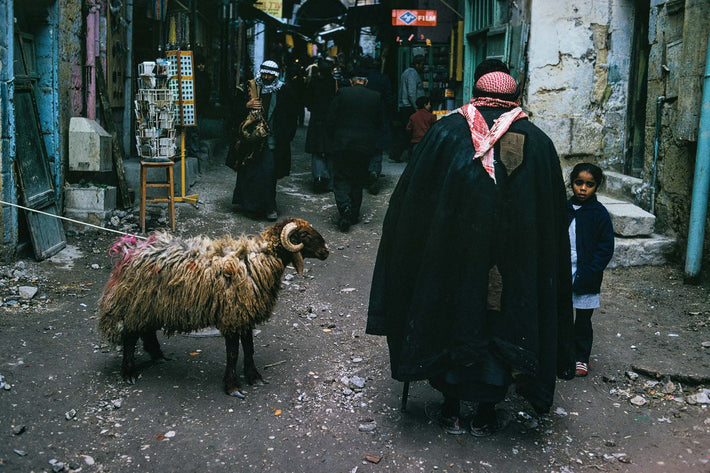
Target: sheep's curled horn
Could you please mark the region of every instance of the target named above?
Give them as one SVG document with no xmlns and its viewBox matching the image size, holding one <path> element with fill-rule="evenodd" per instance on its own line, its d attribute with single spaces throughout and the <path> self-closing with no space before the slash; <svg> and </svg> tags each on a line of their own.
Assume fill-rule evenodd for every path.
<svg viewBox="0 0 710 473">
<path fill-rule="evenodd" d="M 281 243 L 285 249 L 293 254 L 293 258 L 292 262 L 298 274 L 302 276 L 303 268 L 303 258 L 300 252 L 304 245 L 303 243 L 295 244 L 291 242 L 290 237 L 291 234 L 298 229 L 298 225 L 294 222 L 290 222 L 284 226 L 281 232 L 280 237 Z"/>
</svg>

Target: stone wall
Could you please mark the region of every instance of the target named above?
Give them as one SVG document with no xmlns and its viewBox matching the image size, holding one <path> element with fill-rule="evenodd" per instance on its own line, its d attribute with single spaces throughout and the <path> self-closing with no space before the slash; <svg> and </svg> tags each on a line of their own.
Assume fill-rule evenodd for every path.
<svg viewBox="0 0 710 473">
<path fill-rule="evenodd" d="M 69 126 L 71 117 L 82 115 L 83 93 L 83 80 L 81 60 L 84 56 L 81 46 L 86 42 L 82 37 L 82 0 L 59 0 L 58 29 L 59 38 L 58 57 L 58 82 L 59 136 L 60 165 L 57 171 L 60 177 L 59 181 L 63 182 L 68 161 L 68 142 Z M 65 197 L 60 192 L 60 198 Z"/>
<path fill-rule="evenodd" d="M 684 249 L 687 238 L 698 133 L 699 115 L 702 96 L 702 85 L 710 24 L 710 3 L 705 0 L 672 0 L 653 2 L 649 32 L 648 104 L 646 118 L 646 157 L 644 174 L 650 176 L 653 170 L 656 123 L 656 105 L 658 97 L 662 97 L 662 111 L 660 120 L 656 171 L 657 177 L 655 207 L 658 229 L 663 232 L 676 235 Z M 710 248 L 706 237 L 704 254 L 707 262 Z M 643 195 L 642 203 L 648 202 L 651 195 Z M 705 233 L 710 236 L 710 225 Z"/>
<path fill-rule="evenodd" d="M 632 9 L 632 0 L 608 0 L 596 2 L 532 2 L 530 36 L 528 50 L 528 79 L 523 105 L 532 113 L 532 120 L 551 136 L 566 168 L 581 160 L 596 162 L 606 169 L 621 170 L 623 165 L 624 134 L 629 71 L 629 56 L 631 33 L 629 26 Z"/>
</svg>

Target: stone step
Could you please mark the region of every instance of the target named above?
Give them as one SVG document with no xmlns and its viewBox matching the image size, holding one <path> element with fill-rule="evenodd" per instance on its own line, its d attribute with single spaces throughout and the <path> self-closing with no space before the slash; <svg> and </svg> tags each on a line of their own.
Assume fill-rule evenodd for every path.
<svg viewBox="0 0 710 473">
<path fill-rule="evenodd" d="M 637 178 L 620 173 L 611 171 L 604 171 L 605 180 L 604 186 L 600 188 L 600 193 L 629 202 L 636 202 L 636 196 L 642 189 L 644 184 L 642 179 Z"/>
<path fill-rule="evenodd" d="M 675 252 L 676 246 L 676 239 L 667 236 L 654 234 L 647 237 L 630 238 L 620 237 L 615 237 L 615 247 L 614 256 L 607 268 L 651 265 L 662 265 L 668 263 Z"/>
<path fill-rule="evenodd" d="M 643 182 L 639 179 L 624 175 L 619 173 L 605 172 L 607 179 L 603 193 L 598 195 L 598 199 L 607 209 L 614 225 L 615 237 L 615 252 L 608 268 L 650 265 L 662 265 L 670 262 L 676 250 L 676 238 L 664 235 L 654 234 L 655 216 L 630 202 L 635 200 L 635 195 L 643 187 Z"/>
<path fill-rule="evenodd" d="M 631 203 L 627 202 L 600 194 L 598 197 L 599 202 L 605 206 L 611 217 L 615 233 L 620 236 L 626 237 L 647 236 L 653 234 L 656 217 L 652 214 Z"/>
</svg>

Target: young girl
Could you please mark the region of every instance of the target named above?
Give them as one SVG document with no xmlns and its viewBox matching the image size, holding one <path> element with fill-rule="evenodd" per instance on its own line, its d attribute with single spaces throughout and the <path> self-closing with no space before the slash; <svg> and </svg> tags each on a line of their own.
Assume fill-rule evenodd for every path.
<svg viewBox="0 0 710 473">
<path fill-rule="evenodd" d="M 570 175 L 570 185 L 574 196 L 568 201 L 569 221 L 569 233 L 571 250 L 573 303 L 575 310 L 574 347 L 576 358 L 576 376 L 586 376 L 589 369 L 589 361 L 593 337 L 591 318 L 594 309 L 600 306 L 600 290 L 604 269 L 612 258 L 614 250 L 614 234 L 611 219 L 605 207 L 597 201 L 596 192 L 604 179 L 603 171 L 595 165 L 588 163 L 580 163 L 575 166 Z"/>
</svg>

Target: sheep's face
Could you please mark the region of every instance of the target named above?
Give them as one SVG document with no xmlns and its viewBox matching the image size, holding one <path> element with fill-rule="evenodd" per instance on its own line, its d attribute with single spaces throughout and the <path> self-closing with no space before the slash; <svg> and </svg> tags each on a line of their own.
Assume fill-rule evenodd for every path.
<svg viewBox="0 0 710 473">
<path fill-rule="evenodd" d="M 309 223 L 305 226 L 299 226 L 298 230 L 295 232 L 297 236 L 291 240 L 299 240 L 304 245 L 300 252 L 304 258 L 317 258 L 324 261 L 329 255 L 329 251 L 324 239 Z"/>
<path fill-rule="evenodd" d="M 327 258 L 329 254 L 327 246 L 323 238 L 307 221 L 300 219 L 288 219 L 277 226 L 281 227 L 280 234 L 280 242 L 282 247 L 290 253 L 290 260 L 299 275 L 303 273 L 303 258 L 316 258 L 323 260 Z"/>
</svg>

